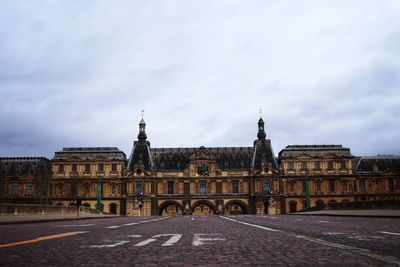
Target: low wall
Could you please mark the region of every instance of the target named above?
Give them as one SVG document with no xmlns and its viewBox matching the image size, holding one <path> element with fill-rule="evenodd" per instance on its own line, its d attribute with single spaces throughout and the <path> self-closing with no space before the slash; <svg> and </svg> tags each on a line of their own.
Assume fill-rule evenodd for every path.
<svg viewBox="0 0 400 267">
<path fill-rule="evenodd" d="M 76 214 L 76 206 L 58 206 L 46 205 L 24 204 L 8 204 L 0 203 L 0 215 L 8 215 L 13 214 L 17 215 L 26 214 Z M 100 212 L 99 211 L 82 206 L 80 210 L 84 213 L 96 214 Z"/>
<path fill-rule="evenodd" d="M 346 210 L 369 209 L 400 209 L 400 201 L 398 200 L 375 200 L 371 201 L 360 201 L 352 202 L 330 203 L 325 203 L 321 205 L 306 209 L 301 210 L 300 212 L 306 211 L 329 210 Z"/>
</svg>

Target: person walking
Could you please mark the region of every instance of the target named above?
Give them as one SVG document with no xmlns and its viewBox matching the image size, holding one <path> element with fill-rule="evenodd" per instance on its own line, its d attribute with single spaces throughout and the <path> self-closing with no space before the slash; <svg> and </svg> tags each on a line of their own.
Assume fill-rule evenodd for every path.
<svg viewBox="0 0 400 267">
<path fill-rule="evenodd" d="M 76 208 L 77 216 L 79 216 L 80 210 L 80 208 L 82 204 L 82 200 L 78 197 L 76 200 Z"/>
</svg>

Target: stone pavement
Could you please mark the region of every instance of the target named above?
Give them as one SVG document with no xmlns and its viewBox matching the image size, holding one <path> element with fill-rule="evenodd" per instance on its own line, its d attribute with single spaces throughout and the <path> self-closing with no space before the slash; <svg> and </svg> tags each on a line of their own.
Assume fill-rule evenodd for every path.
<svg viewBox="0 0 400 267">
<path fill-rule="evenodd" d="M 300 212 L 290 214 L 292 215 L 303 215 L 336 216 L 343 216 L 364 217 L 379 217 L 386 218 L 384 217 L 391 218 L 400 218 L 400 210 L 398 209 L 389 209 L 385 210 L 381 209 L 373 209 L 369 210 L 320 210 L 316 211 Z"/>
<path fill-rule="evenodd" d="M 113 219 L 84 220 L 77 222 L 51 222 L 43 224 L 1 225 L 0 230 L 4 234 L 0 236 L 0 265 L 9 266 L 28 266 L 32 265 L 47 266 L 200 266 L 351 266 L 400 266 L 400 245 L 399 220 L 386 218 L 325 217 L 313 216 L 248 216 L 187 216 L 165 217 L 120 217 Z"/>
<path fill-rule="evenodd" d="M 88 219 L 111 218 L 115 218 L 120 216 L 114 215 L 91 214 L 81 214 L 78 216 L 75 214 L 40 214 L 36 215 L 0 215 L 0 224 L 12 224 L 29 223 L 33 223 L 57 221 L 62 221 L 77 220 Z"/>
</svg>

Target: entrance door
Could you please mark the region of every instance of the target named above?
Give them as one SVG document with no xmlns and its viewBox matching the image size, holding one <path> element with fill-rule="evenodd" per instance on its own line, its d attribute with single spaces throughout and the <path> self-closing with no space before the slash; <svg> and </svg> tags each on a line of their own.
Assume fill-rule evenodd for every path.
<svg viewBox="0 0 400 267">
<path fill-rule="evenodd" d="M 109 207 L 110 209 L 110 213 L 113 214 L 117 214 L 117 205 L 115 203 L 111 203 Z"/>
<path fill-rule="evenodd" d="M 290 203 L 289 201 L 289 205 L 290 213 L 296 212 L 297 210 L 297 202 L 295 201 L 291 201 Z"/>
</svg>

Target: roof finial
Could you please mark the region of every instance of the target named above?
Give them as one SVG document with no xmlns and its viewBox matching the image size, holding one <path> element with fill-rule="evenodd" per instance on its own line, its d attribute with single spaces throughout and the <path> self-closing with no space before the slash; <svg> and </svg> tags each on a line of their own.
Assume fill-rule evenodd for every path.
<svg viewBox="0 0 400 267">
<path fill-rule="evenodd" d="M 144 112 L 145 112 L 143 108 L 141 111 L 142 120 L 144 116 Z"/>
<path fill-rule="evenodd" d="M 260 107 L 259 111 L 260 115 L 260 118 L 262 118 L 262 109 Z"/>
</svg>

